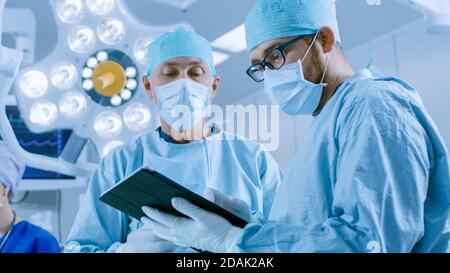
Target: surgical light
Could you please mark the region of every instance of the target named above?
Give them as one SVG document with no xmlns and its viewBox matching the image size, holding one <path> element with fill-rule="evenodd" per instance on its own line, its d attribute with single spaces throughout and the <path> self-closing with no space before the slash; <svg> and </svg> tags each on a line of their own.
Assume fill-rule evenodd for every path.
<svg viewBox="0 0 450 273">
<path fill-rule="evenodd" d="M 82 77 L 85 79 L 91 78 L 93 74 L 93 70 L 90 68 L 84 68 L 82 72 Z"/>
<path fill-rule="evenodd" d="M 68 44 L 72 51 L 76 52 L 81 54 L 86 53 L 93 49 L 96 43 L 96 39 L 94 31 L 90 28 L 86 26 L 78 26 L 73 28 L 70 32 L 68 36 Z"/>
<path fill-rule="evenodd" d="M 130 9 L 127 0 L 47 0 L 52 9 L 57 29 L 57 37 L 54 49 L 49 55 L 36 63 L 28 60 L 19 67 L 19 52 L 5 54 L 15 61 L 17 76 L 14 82 L 14 93 L 18 107 L 30 132 L 38 134 L 50 133 L 56 130 L 72 130 L 72 139 L 58 158 L 51 158 L 45 155 L 37 155 L 30 153 L 30 167 L 47 170 L 57 170 L 63 174 L 73 176 L 90 176 L 95 163 L 90 155 L 80 157 L 87 143 L 93 143 L 99 157 L 121 144 L 125 143 L 147 129 L 158 124 L 151 114 L 151 101 L 141 86 L 141 77 L 145 72 L 145 65 L 147 61 L 147 48 L 154 38 L 168 31 L 173 31 L 179 27 L 191 28 L 186 22 L 162 26 L 154 26 L 142 23 Z M 34 44 L 34 32 L 23 32 L 29 35 L 30 44 Z M 10 85 L 7 81 L 3 86 L 9 91 Z M 7 130 L 13 140 L 15 133 Z M 24 16 L 15 16 L 26 21 Z M 138 102 L 142 105 L 132 107 Z M 93 151 L 89 148 L 87 154 Z M 22 31 L 20 25 L 17 30 Z"/>
<path fill-rule="evenodd" d="M 29 120 L 34 124 L 41 127 L 48 127 L 54 123 L 58 116 L 58 111 L 56 105 L 51 102 L 47 100 L 42 100 L 35 102 L 32 106 L 29 115 Z"/>
<path fill-rule="evenodd" d="M 146 65 L 148 64 L 148 60 L 147 58 L 148 54 L 147 50 L 148 46 L 152 43 L 154 39 L 150 37 L 145 37 L 147 38 L 140 39 L 136 44 L 133 52 L 134 56 L 138 62 L 144 65 Z"/>
<path fill-rule="evenodd" d="M 75 84 L 78 78 L 78 73 L 76 68 L 73 64 L 66 62 L 59 62 L 52 67 L 50 71 L 50 80 L 52 84 L 56 87 L 60 89 L 68 89 L 72 88 Z"/>
<path fill-rule="evenodd" d="M 131 79 L 127 81 L 126 85 L 127 89 L 131 90 L 135 90 L 137 87 L 137 81 L 133 79 Z"/>
<path fill-rule="evenodd" d="M 94 85 L 92 81 L 93 80 L 85 80 L 84 82 L 83 80 L 82 86 L 84 90 L 88 91 L 92 90 Z"/>
<path fill-rule="evenodd" d="M 105 145 L 102 151 L 102 157 L 105 157 L 109 152 L 118 147 L 124 144 L 123 142 L 119 141 L 112 141 Z"/>
<path fill-rule="evenodd" d="M 130 100 L 132 96 L 132 92 L 130 90 L 126 89 L 125 89 L 121 91 L 120 95 L 122 99 L 126 101 Z"/>
<path fill-rule="evenodd" d="M 115 95 L 111 97 L 111 104 L 114 106 L 118 106 L 122 104 L 122 98 L 120 96 L 116 95 Z"/>
<path fill-rule="evenodd" d="M 59 109 L 60 111 L 65 117 L 72 118 L 78 117 L 85 113 L 87 107 L 87 103 L 86 99 L 80 92 L 76 91 L 72 91 L 65 93 L 61 98 L 59 104 Z"/>
<path fill-rule="evenodd" d="M 124 113 L 124 119 L 125 125 L 129 128 L 134 131 L 142 131 L 146 129 L 147 129 L 150 124 L 151 120 L 151 114 L 149 110 L 144 104 L 140 103 L 136 103 L 127 107 Z"/>
<path fill-rule="evenodd" d="M 109 57 L 107 52 L 105 51 L 101 51 L 97 53 L 97 57 L 96 55 L 98 61 L 100 62 L 104 62 L 108 60 L 108 56 Z"/>
<path fill-rule="evenodd" d="M 107 111 L 100 113 L 97 117 L 94 124 L 94 128 L 97 134 L 102 137 L 105 138 L 110 138 L 118 135 L 121 131 L 123 126 L 122 121 L 120 117 L 117 113 L 110 111 Z"/>
<path fill-rule="evenodd" d="M 103 106 L 108 106 L 119 107 L 131 100 L 134 95 L 138 92 L 137 88 L 139 84 L 139 73 L 138 68 L 132 58 L 122 51 L 115 49 L 104 49 L 95 52 L 88 58 L 83 67 L 86 72 L 83 78 L 83 89 L 86 91 L 96 91 L 94 92 L 87 92 L 87 95 L 96 103 Z M 95 67 L 93 63 L 98 63 Z"/>
<path fill-rule="evenodd" d="M 44 73 L 41 72 L 36 70 L 32 70 L 25 73 L 20 79 L 19 85 L 22 92 L 28 97 L 33 98 L 37 98 L 43 96 L 46 92 L 48 88 L 48 82 L 47 78 Z"/>
<path fill-rule="evenodd" d="M 73 24 L 78 22 L 83 19 L 84 15 L 84 9 L 83 4 L 81 0 L 60 0 L 56 8 L 56 12 L 59 19 L 63 22 L 69 24 Z"/>
<path fill-rule="evenodd" d="M 97 33 L 101 41 L 106 44 L 110 45 L 114 45 L 122 41 L 123 38 L 125 37 L 126 31 L 125 27 L 121 21 L 117 19 L 103 19 L 99 24 L 97 29 Z"/>
<path fill-rule="evenodd" d="M 132 78 L 136 77 L 137 73 L 137 72 L 136 68 L 132 67 L 128 67 L 128 69 L 127 67 L 125 73 L 128 78 Z"/>
<path fill-rule="evenodd" d="M 93 69 L 97 67 L 98 63 L 99 63 L 97 58 L 91 57 L 87 60 L 87 66 Z"/>
<path fill-rule="evenodd" d="M 114 0 L 85 0 L 87 8 L 89 9 L 89 11 L 96 15 L 100 16 L 105 15 L 111 12 L 114 6 Z"/>
</svg>

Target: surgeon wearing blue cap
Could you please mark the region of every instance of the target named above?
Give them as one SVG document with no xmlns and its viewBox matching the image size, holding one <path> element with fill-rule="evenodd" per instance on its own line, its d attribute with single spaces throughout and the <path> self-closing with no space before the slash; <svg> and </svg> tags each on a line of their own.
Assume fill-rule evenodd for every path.
<svg viewBox="0 0 450 273">
<path fill-rule="evenodd" d="M 218 125 L 207 122 L 208 108 L 219 89 L 220 81 L 214 66 L 212 49 L 208 40 L 193 32 L 182 27 L 157 37 L 148 49 L 149 63 L 147 72 L 143 79 L 144 86 L 148 94 L 152 99 L 161 121 L 161 127 L 115 150 L 105 157 L 91 179 L 87 195 L 79 211 L 65 247 L 65 252 L 117 252 L 121 253 L 152 252 L 184 252 L 189 250 L 155 236 L 150 227 L 99 201 L 99 195 L 140 168 L 150 168 L 170 178 L 198 194 L 205 194 L 209 200 L 223 204 L 229 204 L 240 208 L 234 211 L 247 220 L 253 219 L 263 222 L 268 218 L 275 195 L 280 183 L 282 174 L 276 162 L 261 145 L 226 132 Z M 222 199 L 222 192 L 235 197 Z M 181 117 L 177 115 L 179 107 L 185 115 Z"/>
<path fill-rule="evenodd" d="M 10 205 L 10 199 L 14 197 L 25 170 L 25 163 L 21 155 L 17 152 L 8 144 L 0 140 L 0 231 L 0 253 L 59 253 L 60 249 L 58 241 L 48 232 L 40 227 L 36 226 L 31 223 L 20 218 L 15 212 Z"/>
<path fill-rule="evenodd" d="M 263 83 L 266 95 L 286 113 L 292 115 L 313 115 L 314 119 L 305 142 L 298 152 L 291 169 L 283 181 L 274 203 L 273 213 L 268 223 L 251 223 L 243 229 L 234 226 L 221 217 L 206 211 L 183 199 L 175 198 L 172 203 L 181 212 L 190 218 L 175 217 L 151 208 L 146 208 L 148 222 L 158 236 L 169 239 L 178 244 L 216 252 L 450 252 L 450 181 L 448 153 L 438 130 L 414 88 L 398 78 L 378 76 L 366 69 L 355 72 L 343 54 L 336 16 L 335 2 L 331 0 L 259 0 L 248 16 L 246 22 L 247 43 L 252 63 L 247 73 L 254 81 Z"/>
</svg>

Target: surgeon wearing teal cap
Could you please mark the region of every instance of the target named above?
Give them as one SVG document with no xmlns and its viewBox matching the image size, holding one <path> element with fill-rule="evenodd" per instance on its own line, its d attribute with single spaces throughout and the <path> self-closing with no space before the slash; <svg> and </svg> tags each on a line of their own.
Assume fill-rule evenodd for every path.
<svg viewBox="0 0 450 273">
<path fill-rule="evenodd" d="M 232 204 L 239 207 L 236 213 L 249 220 L 266 221 L 271 210 L 273 200 L 280 183 L 282 174 L 274 159 L 260 144 L 237 136 L 225 131 L 217 124 L 205 122 L 205 112 L 219 88 L 220 79 L 216 74 L 211 46 L 206 39 L 195 33 L 183 28 L 172 31 L 158 37 L 149 47 L 148 74 L 143 78 L 146 91 L 152 98 L 161 120 L 161 127 L 154 131 L 139 137 L 108 154 L 103 160 L 91 179 L 87 195 L 81 206 L 65 247 L 65 252 L 184 252 L 190 249 L 175 245 L 171 242 L 155 236 L 150 226 L 142 223 L 99 201 L 101 194 L 129 175 L 141 168 L 150 168 L 168 177 L 200 195 L 204 193 L 209 200 L 223 204 Z M 180 106 L 189 110 L 185 120 L 172 116 L 173 110 Z M 235 197 L 222 199 L 220 191 Z"/>
<path fill-rule="evenodd" d="M 246 23 L 247 42 L 252 64 L 246 73 L 255 81 L 263 83 L 266 95 L 285 112 L 291 115 L 313 115 L 314 119 L 307 136 L 282 184 L 274 203 L 273 213 L 268 223 L 251 223 L 243 229 L 233 226 L 223 218 L 200 208 L 178 197 L 172 201 L 174 207 L 190 219 L 174 217 L 151 208 L 146 208 L 147 221 L 158 236 L 186 245 L 209 251 L 236 252 L 450 252 L 450 177 L 448 152 L 435 124 L 425 108 L 417 91 L 407 83 L 395 77 L 384 77 L 365 69 L 355 72 L 345 57 L 341 47 L 334 0 L 259 0 L 249 14 Z"/>
<path fill-rule="evenodd" d="M 214 66 L 212 49 L 210 43 L 203 37 L 185 28 L 179 28 L 172 32 L 166 33 L 158 37 L 148 48 L 148 66 L 147 75 L 143 77 L 144 86 L 149 96 L 153 99 L 154 105 L 161 118 L 162 130 L 170 136 L 179 141 L 189 141 L 196 136 L 206 134 L 202 129 L 210 130 L 203 124 L 209 113 L 209 107 L 219 88 L 221 79 L 217 74 Z"/>
</svg>

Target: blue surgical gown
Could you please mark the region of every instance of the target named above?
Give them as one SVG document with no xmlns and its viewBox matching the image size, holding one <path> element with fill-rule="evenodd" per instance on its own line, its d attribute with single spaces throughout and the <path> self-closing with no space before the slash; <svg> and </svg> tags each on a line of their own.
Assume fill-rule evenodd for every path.
<svg viewBox="0 0 450 273">
<path fill-rule="evenodd" d="M 2 253 L 60 253 L 60 248 L 58 242 L 52 235 L 43 229 L 30 223 L 26 221 L 21 221 L 13 226 L 12 230 L 1 252 Z M 2 243 L 6 236 L 5 235 L 2 237 L 0 237 L 0 246 Z"/>
<path fill-rule="evenodd" d="M 244 230 L 244 235 L 238 243 L 236 251 L 245 252 L 449 252 L 450 228 L 449 200 L 450 196 L 450 182 L 448 153 L 436 126 L 425 109 L 417 92 L 408 84 L 396 78 L 376 78 L 365 68 L 343 83 L 313 122 L 305 142 L 300 149 L 290 170 L 283 181 L 274 202 L 273 213 L 268 224 L 250 224 Z"/>
<path fill-rule="evenodd" d="M 166 140 L 167 136 L 160 134 L 159 130 L 140 137 L 129 143 L 115 150 L 104 158 L 97 170 L 92 176 L 86 197 L 80 208 L 74 224 L 66 243 L 65 252 L 114 252 L 120 244 L 125 242 L 128 234 L 142 226 L 140 222 L 99 201 L 99 195 L 141 167 L 146 167 L 156 171 L 166 176 L 199 194 L 203 194 L 205 188 L 214 188 L 226 193 L 244 200 L 249 203 L 253 214 L 258 218 L 263 220 L 268 218 L 273 200 L 280 183 L 282 174 L 277 164 L 267 151 L 260 144 L 230 134 L 215 126 L 215 130 L 212 136 L 205 139 L 187 144 L 176 144 Z"/>
</svg>

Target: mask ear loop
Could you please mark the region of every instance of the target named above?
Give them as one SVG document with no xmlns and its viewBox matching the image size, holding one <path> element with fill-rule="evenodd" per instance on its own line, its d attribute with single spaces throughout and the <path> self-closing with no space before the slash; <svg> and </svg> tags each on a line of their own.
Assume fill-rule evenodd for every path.
<svg viewBox="0 0 450 273">
<path fill-rule="evenodd" d="M 328 85 L 328 83 L 324 83 L 325 78 L 329 64 L 329 60 L 330 58 L 328 53 L 327 55 L 327 59 L 323 75 L 321 80 L 321 84 L 325 87 L 329 86 Z"/>
<path fill-rule="evenodd" d="M 318 37 L 319 32 L 318 31 L 315 35 L 313 40 L 310 46 L 305 54 L 305 55 L 300 62 L 300 64 L 301 66 L 303 62 L 308 55 L 311 49 L 313 48 L 314 44 Z M 324 83 L 323 80 L 324 82 L 326 74 L 329 64 L 329 55 L 328 53 L 327 58 L 326 65 L 324 71 L 320 84 L 321 84 L 325 87 L 329 86 L 328 85 L 328 83 Z"/>
<path fill-rule="evenodd" d="M 316 40 L 317 40 L 319 32 L 318 31 L 315 35 L 313 40 L 307 51 L 304 56 L 300 61 L 302 64 L 306 58 L 313 47 Z"/>
</svg>

